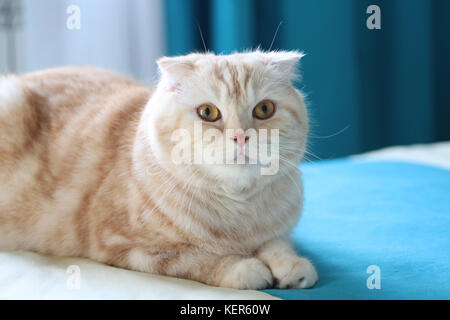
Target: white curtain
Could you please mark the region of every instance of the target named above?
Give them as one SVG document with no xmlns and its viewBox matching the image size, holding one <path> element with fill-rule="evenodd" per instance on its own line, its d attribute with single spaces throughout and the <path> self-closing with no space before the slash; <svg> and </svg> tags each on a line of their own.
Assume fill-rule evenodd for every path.
<svg viewBox="0 0 450 320">
<path fill-rule="evenodd" d="M 157 74 L 155 60 L 164 54 L 163 0 L 22 0 L 22 25 L 17 33 L 17 71 L 22 73 L 35 70 L 64 65 L 90 65 L 110 69 L 132 77 L 140 81 L 150 84 L 154 81 Z M 73 15 L 67 12 L 70 5 L 79 8 L 80 28 L 71 29 L 67 27 L 67 21 Z"/>
</svg>

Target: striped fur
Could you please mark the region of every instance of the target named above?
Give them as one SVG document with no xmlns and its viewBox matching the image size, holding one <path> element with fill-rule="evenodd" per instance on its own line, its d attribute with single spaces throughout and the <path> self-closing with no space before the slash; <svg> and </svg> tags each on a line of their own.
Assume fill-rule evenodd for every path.
<svg viewBox="0 0 450 320">
<path fill-rule="evenodd" d="M 228 55 L 196 54 L 158 60 L 162 75 L 158 86 L 152 89 L 116 74 L 92 68 L 66 67 L 0 78 L 0 250 L 27 250 L 58 256 L 80 256 L 124 268 L 191 279 L 218 286 L 258 289 L 270 286 L 310 288 L 317 281 L 317 274 L 309 261 L 296 255 L 286 238 L 300 217 L 302 198 L 300 174 L 296 167 L 303 156 L 308 128 L 308 119 L 302 96 L 291 85 L 297 63 L 301 55 L 295 52 L 255 52 Z M 193 122 L 198 119 L 194 108 L 203 102 L 212 102 L 221 109 L 223 119 L 218 123 L 204 124 L 222 131 L 227 128 L 280 128 L 281 155 L 285 157 L 276 176 L 262 176 L 254 168 L 220 165 L 177 165 L 170 161 L 170 152 L 174 145 L 170 138 L 173 131 L 178 128 L 193 130 Z M 251 117 L 251 110 L 260 100 L 269 98 L 277 103 L 277 111 L 274 117 L 266 121 L 257 121 Z"/>
</svg>

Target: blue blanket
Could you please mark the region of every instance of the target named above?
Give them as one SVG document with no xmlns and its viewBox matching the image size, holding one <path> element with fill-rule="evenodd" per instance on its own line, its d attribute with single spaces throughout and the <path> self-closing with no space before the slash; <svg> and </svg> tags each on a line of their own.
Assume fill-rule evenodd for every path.
<svg viewBox="0 0 450 320">
<path fill-rule="evenodd" d="M 450 171 L 428 166 L 396 162 L 364 162 L 353 160 L 335 160 L 302 165 L 305 190 L 305 203 L 303 216 L 292 235 L 297 251 L 312 260 L 319 273 L 319 281 L 314 289 L 263 290 L 269 294 L 285 299 L 450 299 Z"/>
</svg>

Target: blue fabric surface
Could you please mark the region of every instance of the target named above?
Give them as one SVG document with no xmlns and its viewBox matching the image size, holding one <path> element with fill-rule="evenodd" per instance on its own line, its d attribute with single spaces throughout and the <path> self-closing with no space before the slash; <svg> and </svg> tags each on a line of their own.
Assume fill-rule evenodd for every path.
<svg viewBox="0 0 450 320">
<path fill-rule="evenodd" d="M 263 290 L 270 294 L 285 299 L 450 299 L 450 171 L 429 166 L 395 162 L 362 162 L 351 160 L 333 160 L 313 164 L 301 165 L 305 189 L 305 203 L 303 216 L 293 233 L 293 240 L 299 252 L 312 260 L 318 271 L 320 279 L 315 288 L 307 290 L 296 289 L 286 290 Z M 381 289 L 368 289 L 366 283 L 369 276 L 366 269 L 371 265 L 378 265 L 381 271 Z"/>
</svg>

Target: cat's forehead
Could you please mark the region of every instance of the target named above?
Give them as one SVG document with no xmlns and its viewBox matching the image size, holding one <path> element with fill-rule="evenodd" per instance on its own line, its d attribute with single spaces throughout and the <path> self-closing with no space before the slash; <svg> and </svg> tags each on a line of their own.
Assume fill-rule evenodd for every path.
<svg viewBox="0 0 450 320">
<path fill-rule="evenodd" d="M 180 87 L 186 86 L 191 87 L 193 86 L 198 89 L 212 89 L 216 96 L 233 98 L 241 102 L 250 95 L 254 95 L 257 90 L 262 91 L 266 88 L 283 85 L 283 86 L 290 85 L 291 81 L 296 75 L 295 69 L 297 63 L 302 56 L 301 52 L 293 51 L 270 52 L 254 51 L 224 55 L 218 55 L 211 53 L 193 53 L 188 55 L 175 57 L 165 57 L 159 60 L 158 63 L 162 72 L 169 84 Z"/>
<path fill-rule="evenodd" d="M 199 54 L 192 56 L 192 75 L 213 93 L 215 97 L 228 100 L 233 100 L 238 104 L 244 103 L 253 93 L 257 86 L 257 82 L 263 72 L 263 68 L 264 60 L 256 58 L 254 53 L 241 53 L 237 54 L 225 55 L 203 54 Z"/>
<path fill-rule="evenodd" d="M 226 55 L 218 55 L 210 53 L 206 54 L 193 54 L 186 56 L 186 61 L 190 61 L 194 68 L 198 69 L 198 71 L 210 71 L 211 69 L 235 72 L 250 72 L 256 69 L 261 68 L 267 65 L 268 59 L 262 54 L 255 52 L 249 52 L 247 53 L 237 53 Z"/>
<path fill-rule="evenodd" d="M 214 68 L 235 69 L 239 69 L 246 68 L 248 70 L 253 68 L 257 69 L 262 68 L 266 68 L 277 69 L 281 72 L 287 71 L 297 64 L 303 54 L 297 51 L 277 51 L 265 52 L 257 50 L 253 51 L 233 53 L 227 55 L 223 54 L 205 53 L 192 53 L 184 56 L 168 57 L 164 57 L 158 60 L 158 64 L 163 73 L 183 75 L 190 72 L 206 70 Z"/>
<path fill-rule="evenodd" d="M 218 62 L 227 61 L 233 63 L 239 64 L 245 60 L 247 62 L 251 61 L 264 60 L 265 55 L 259 52 L 235 52 L 237 53 L 227 54 L 201 53 L 192 53 L 185 56 L 186 58 L 194 60 L 206 60 L 212 62 Z"/>
</svg>

